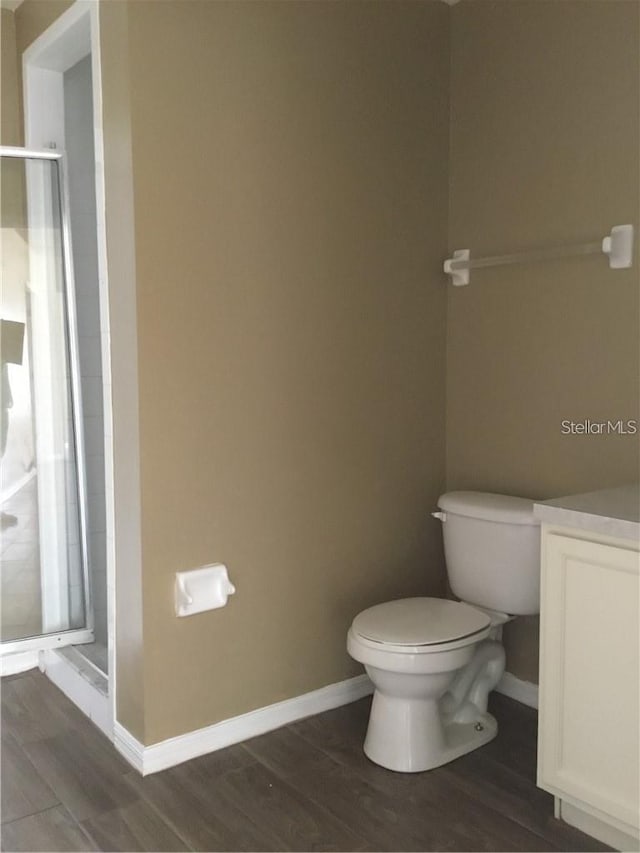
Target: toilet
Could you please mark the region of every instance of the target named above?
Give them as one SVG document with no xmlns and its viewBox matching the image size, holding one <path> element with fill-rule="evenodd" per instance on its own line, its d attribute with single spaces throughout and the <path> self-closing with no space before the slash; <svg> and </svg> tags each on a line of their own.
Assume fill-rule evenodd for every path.
<svg viewBox="0 0 640 853">
<path fill-rule="evenodd" d="M 501 640 L 503 624 L 517 616 L 539 613 L 539 524 L 533 514 L 533 500 L 481 492 L 457 491 L 442 495 L 438 501 L 439 511 L 431 513 L 442 522 L 445 557 L 450 588 L 460 601 L 426 597 L 407 598 L 376 605 L 356 615 L 348 633 L 347 646 L 350 656 L 363 664 L 375 688 L 363 751 L 374 762 L 393 771 L 418 772 L 438 767 L 489 742 L 497 733 L 497 722 L 487 711 L 488 695 L 504 675 L 505 655 Z"/>
</svg>

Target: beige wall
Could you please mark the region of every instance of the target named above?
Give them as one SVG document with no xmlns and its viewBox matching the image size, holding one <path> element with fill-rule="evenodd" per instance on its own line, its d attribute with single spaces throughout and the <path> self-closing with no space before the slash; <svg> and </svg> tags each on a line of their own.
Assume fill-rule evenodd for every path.
<svg viewBox="0 0 640 853">
<path fill-rule="evenodd" d="M 0 9 L 0 35 L 1 45 L 0 56 L 1 62 L 0 75 L 0 111 L 0 144 L 10 146 L 20 145 L 21 136 L 19 129 L 19 111 L 18 67 L 16 41 L 16 31 L 14 13 L 6 9 Z"/>
<path fill-rule="evenodd" d="M 109 263 L 114 286 L 136 268 L 142 465 L 143 606 L 134 568 L 123 554 L 118 560 L 118 719 L 147 744 L 337 681 L 361 671 L 345 654 L 345 631 L 357 610 L 390 597 L 444 589 L 439 526 L 427 516 L 444 484 L 444 406 L 445 290 L 439 268 L 446 244 L 448 117 L 448 9 L 440 3 L 139 3 L 105 3 L 101 11 Z M 239 590 L 226 609 L 182 621 L 173 616 L 172 591 L 174 571 L 224 559 Z M 21 51 L 69 5 L 25 0 L 17 22 Z M 130 258 L 128 182 L 134 168 L 136 255 Z M 112 298 L 112 326 L 120 333 L 137 311 Z M 114 409 L 134 411 L 138 402 L 114 386 Z M 126 416 L 115 430 L 116 451 L 126 440 Z"/>
<path fill-rule="evenodd" d="M 477 256 L 531 247 L 588 241 L 606 234 L 614 224 L 638 223 L 639 197 L 639 3 L 633 2 L 463 1 L 452 9 L 450 248 L 468 247 Z M 631 482 L 639 477 L 638 437 L 562 436 L 561 420 L 637 418 L 640 410 L 638 261 L 630 271 L 610 271 L 604 256 L 473 272 L 470 288 L 449 289 L 447 349 L 447 476 L 449 488 L 484 489 L 542 499 Z M 508 669 L 523 678 L 537 681 L 537 619 L 514 622 L 507 630 Z"/>
<path fill-rule="evenodd" d="M 391 597 L 442 590 L 440 531 L 427 515 L 444 484 L 444 375 L 445 291 L 439 269 L 446 241 L 448 117 L 448 9 L 442 3 L 133 3 L 128 8 L 137 262 L 144 589 L 145 741 L 152 742 L 335 682 L 361 671 L 345 654 L 345 634 L 351 619 L 362 608 Z M 238 592 L 225 609 L 178 621 L 173 615 L 172 588 L 175 571 L 217 560 L 227 563 Z"/>
<path fill-rule="evenodd" d="M 73 4 L 73 0 L 24 0 L 15 12 L 18 52 L 21 64 L 21 56 L 25 49 L 53 23 L 65 11 Z"/>
<path fill-rule="evenodd" d="M 21 144 L 19 102 L 18 67 L 16 40 L 16 30 L 14 13 L 7 9 L 0 9 L 0 62 L 0 144 L 4 146 L 15 146 Z M 3 264 L 8 263 L 14 264 L 20 256 L 19 266 L 23 266 L 24 260 L 23 237 L 17 239 L 17 232 L 10 234 L 8 229 L 20 229 L 24 227 L 24 190 L 23 181 L 24 171 L 21 164 L 11 162 L 3 163 L 0 179 L 0 200 L 3 235 Z M 17 311 L 15 301 L 24 302 L 22 278 L 15 268 L 10 275 L 6 275 L 6 268 L 3 283 L 3 310 L 8 308 L 12 315 Z M 12 291 L 12 296 L 8 296 L 8 288 Z M 7 306 L 7 298 L 11 304 Z"/>
<path fill-rule="evenodd" d="M 118 559 L 118 719 L 147 744 L 356 674 L 344 650 L 345 628 L 358 609 L 393 596 L 442 592 L 440 531 L 427 515 L 444 483 L 445 301 L 448 290 L 448 488 L 479 488 L 542 497 L 629 481 L 638 475 L 637 444 L 629 439 L 562 438 L 561 418 L 634 417 L 638 407 L 638 270 L 610 274 L 602 258 L 475 274 L 470 289 L 447 290 L 439 270 L 447 246 L 447 200 L 450 193 L 450 247 L 468 246 L 477 254 L 523 246 L 589 239 L 637 216 L 637 4 L 628 2 L 463 2 L 450 10 L 442 3 L 183 2 L 104 3 L 101 11 L 110 272 L 115 283 L 137 278 L 137 305 L 112 300 L 112 321 L 129 341 L 139 337 L 140 387 L 114 387 L 116 448 L 136 441 L 134 412 L 141 418 L 143 587 L 123 552 Z M 224 610 L 177 621 L 172 612 L 173 572 L 214 560 L 226 561 L 239 591 Z M 68 0 L 25 0 L 16 15 L 19 52 L 69 5 Z M 507 636 L 510 670 L 535 681 L 535 621 L 521 620 Z M 453 21 L 452 68 L 451 182 L 448 189 L 449 18 Z M 120 470 L 115 477 L 131 487 L 131 514 L 136 514 L 136 471 Z M 118 540 L 128 547 L 135 539 L 135 520 Z M 135 220 L 130 188 L 134 172 Z"/>
</svg>

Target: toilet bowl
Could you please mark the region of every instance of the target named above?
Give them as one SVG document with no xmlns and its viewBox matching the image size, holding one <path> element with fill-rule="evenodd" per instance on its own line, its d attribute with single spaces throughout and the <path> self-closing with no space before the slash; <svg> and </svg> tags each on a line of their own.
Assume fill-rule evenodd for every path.
<svg viewBox="0 0 640 853">
<path fill-rule="evenodd" d="M 347 635 L 347 648 L 351 657 L 363 664 L 375 688 L 364 748 L 366 756 L 379 765 L 398 772 L 418 772 L 438 767 L 489 742 L 497 733 L 497 721 L 487 712 L 488 696 L 501 679 L 505 668 L 505 655 L 501 640 L 502 625 L 515 615 L 539 612 L 539 539 L 531 501 L 508 496 L 469 492 L 448 493 L 439 499 L 437 517 L 444 525 L 445 556 L 451 588 L 461 601 L 425 597 L 401 599 L 372 606 L 355 617 Z"/>
<path fill-rule="evenodd" d="M 476 705 L 470 715 L 464 702 L 456 703 L 455 714 L 443 707 L 443 696 L 453 705 L 450 692 L 460 671 L 466 671 L 481 647 L 486 651 L 490 648 L 495 658 L 493 677 L 485 680 L 487 696 L 504 670 L 504 656 L 500 645 L 486 640 L 492 629 L 491 616 L 465 604 L 436 598 L 409 598 L 375 606 L 357 616 L 348 633 L 347 646 L 350 655 L 363 664 L 375 688 L 364 751 L 372 761 L 394 771 L 419 772 L 442 765 L 491 740 L 498 730 L 493 717 Z"/>
</svg>

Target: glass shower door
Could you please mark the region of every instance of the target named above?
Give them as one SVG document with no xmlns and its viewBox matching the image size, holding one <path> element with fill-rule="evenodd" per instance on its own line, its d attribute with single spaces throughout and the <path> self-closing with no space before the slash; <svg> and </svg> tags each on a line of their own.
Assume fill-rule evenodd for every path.
<svg viewBox="0 0 640 853">
<path fill-rule="evenodd" d="M 1 148 L 1 212 L 0 231 L 1 269 L 0 338 L 1 359 L 0 512 L 2 547 L 0 559 L 1 618 L 0 653 L 49 648 L 93 640 L 89 600 L 82 430 L 71 256 L 64 204 L 62 161 L 60 154 Z"/>
</svg>

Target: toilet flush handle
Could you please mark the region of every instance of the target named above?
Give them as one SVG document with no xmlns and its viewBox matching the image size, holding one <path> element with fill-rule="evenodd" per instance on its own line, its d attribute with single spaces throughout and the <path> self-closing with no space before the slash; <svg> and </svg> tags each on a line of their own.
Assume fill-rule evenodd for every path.
<svg viewBox="0 0 640 853">
<path fill-rule="evenodd" d="M 446 512 L 439 511 L 435 511 L 430 514 L 435 518 L 438 519 L 443 522 L 445 522 L 447 517 Z"/>
</svg>

